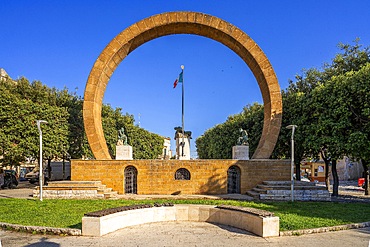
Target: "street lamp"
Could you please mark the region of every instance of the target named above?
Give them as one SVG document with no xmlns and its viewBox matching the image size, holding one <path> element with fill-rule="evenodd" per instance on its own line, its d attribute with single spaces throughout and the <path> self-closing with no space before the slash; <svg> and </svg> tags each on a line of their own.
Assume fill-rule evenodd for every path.
<svg viewBox="0 0 370 247">
<path fill-rule="evenodd" d="M 42 195 L 43 191 L 42 193 L 43 179 L 42 180 L 43 175 L 42 158 L 42 138 L 41 123 L 48 123 L 47 121 L 43 120 L 37 120 L 37 125 L 39 132 L 39 143 L 40 147 L 39 160 L 39 184 L 40 192 L 39 190 L 40 201 L 42 201 L 43 200 Z"/>
<path fill-rule="evenodd" d="M 294 171 L 294 134 L 295 130 L 297 127 L 297 125 L 289 125 L 285 128 L 290 129 L 292 129 L 291 140 L 291 200 L 293 203 L 294 199 L 294 195 L 293 197 L 294 189 L 294 181 L 293 177 Z"/>
</svg>

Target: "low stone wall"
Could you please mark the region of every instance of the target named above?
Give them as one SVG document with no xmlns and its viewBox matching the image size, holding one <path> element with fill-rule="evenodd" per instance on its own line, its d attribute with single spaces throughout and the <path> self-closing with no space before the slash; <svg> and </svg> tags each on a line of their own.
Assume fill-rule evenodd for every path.
<svg viewBox="0 0 370 247">
<path fill-rule="evenodd" d="M 0 222 L 0 228 L 6 230 L 11 230 L 19 232 L 28 232 L 33 234 L 37 233 L 42 234 L 47 234 L 64 235 L 79 236 L 81 235 L 81 231 L 80 229 L 68 228 L 59 228 L 40 226 L 26 226 L 15 224 L 6 223 Z"/>
<path fill-rule="evenodd" d="M 228 176 L 228 169 L 232 166 L 238 167 L 240 171 L 240 194 L 244 194 L 263 181 L 268 180 L 290 180 L 290 164 L 289 160 L 71 160 L 71 181 L 99 181 L 121 194 L 125 194 L 125 169 L 129 167 L 134 167 L 137 172 L 137 194 L 147 195 L 196 194 L 227 194 Z M 188 170 L 190 174 L 190 180 L 175 180 L 175 173 L 179 168 L 184 168 Z"/>
<path fill-rule="evenodd" d="M 173 205 L 175 206 L 155 207 L 151 207 L 119 212 L 99 217 L 84 216 L 82 219 L 82 235 L 89 236 L 101 236 L 126 227 L 148 223 L 167 221 L 187 221 L 206 222 L 227 225 L 246 230 L 262 237 L 270 237 L 279 236 L 279 218 L 272 215 L 272 213 L 255 209 L 248 210 L 247 208 L 227 206 L 197 205 Z"/>
</svg>

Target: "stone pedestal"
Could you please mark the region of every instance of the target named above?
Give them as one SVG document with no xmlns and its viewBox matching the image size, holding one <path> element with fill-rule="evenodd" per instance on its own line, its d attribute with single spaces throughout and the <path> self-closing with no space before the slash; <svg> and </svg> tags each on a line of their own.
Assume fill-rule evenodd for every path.
<svg viewBox="0 0 370 247">
<path fill-rule="evenodd" d="M 249 160 L 249 145 L 236 145 L 238 146 L 233 146 L 232 151 L 232 159 L 243 160 Z"/>
<path fill-rule="evenodd" d="M 128 145 L 117 145 L 116 148 L 116 160 L 131 160 L 133 159 L 132 150 L 132 146 Z"/>
</svg>

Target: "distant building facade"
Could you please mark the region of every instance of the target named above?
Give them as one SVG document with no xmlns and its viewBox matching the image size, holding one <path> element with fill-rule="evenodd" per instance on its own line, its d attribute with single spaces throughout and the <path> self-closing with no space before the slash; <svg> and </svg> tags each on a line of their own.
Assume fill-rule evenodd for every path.
<svg viewBox="0 0 370 247">
<path fill-rule="evenodd" d="M 171 146 L 171 139 L 169 137 L 165 137 L 167 138 L 164 138 L 164 142 L 162 154 L 159 158 L 159 159 L 166 160 L 171 159 L 172 155 Z"/>
<path fill-rule="evenodd" d="M 349 157 L 345 156 L 344 158 L 337 160 L 337 170 L 338 176 L 340 181 L 356 180 L 363 176 L 363 167 L 360 162 L 351 160 Z M 325 182 L 325 165 L 324 161 L 320 158 L 320 160 L 315 162 L 303 162 L 301 166 L 301 176 L 306 177 L 312 181 Z M 329 176 L 332 181 L 331 167 L 329 167 Z"/>
<path fill-rule="evenodd" d="M 4 70 L 6 69 L 0 68 L 0 80 L 3 79 L 5 79 L 9 77 L 6 71 Z"/>
</svg>

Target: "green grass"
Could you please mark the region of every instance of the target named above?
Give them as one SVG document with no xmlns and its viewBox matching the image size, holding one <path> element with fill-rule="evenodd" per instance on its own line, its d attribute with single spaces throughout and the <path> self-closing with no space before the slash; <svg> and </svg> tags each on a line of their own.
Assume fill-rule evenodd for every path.
<svg viewBox="0 0 370 247">
<path fill-rule="evenodd" d="M 52 200 L 47 199 L 42 202 L 38 200 L 28 199 L 0 199 L 0 222 L 25 225 L 30 226 L 44 226 L 81 229 L 81 219 L 85 213 L 110 208 L 128 205 L 170 202 L 177 204 L 205 204 L 218 205 L 223 204 L 257 208 L 273 212 L 275 215 L 280 217 L 280 231 L 313 228 L 363 222 L 370 221 L 370 205 L 363 203 L 345 203 L 323 202 L 276 202 L 268 203 L 246 202 L 227 200 L 121 200 Z"/>
</svg>

